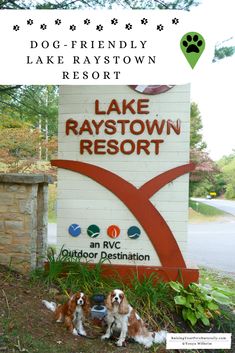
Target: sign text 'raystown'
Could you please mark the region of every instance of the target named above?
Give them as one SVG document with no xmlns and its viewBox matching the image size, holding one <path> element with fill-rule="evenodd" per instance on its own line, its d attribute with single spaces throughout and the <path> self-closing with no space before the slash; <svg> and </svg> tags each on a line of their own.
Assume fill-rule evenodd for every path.
<svg viewBox="0 0 235 353">
<path fill-rule="evenodd" d="M 103 155 L 107 154 L 114 155 L 121 153 L 125 155 L 130 155 L 134 153 L 138 155 L 143 154 L 149 155 L 151 153 L 158 155 L 160 152 L 160 145 L 166 141 L 162 138 L 162 134 L 166 137 L 172 134 L 180 135 L 181 131 L 181 122 L 179 118 L 175 121 L 167 118 L 161 119 L 144 119 L 151 112 L 148 110 L 149 104 L 149 99 L 133 99 L 129 100 L 123 99 L 120 104 L 116 99 L 112 99 L 106 108 L 101 108 L 99 99 L 95 100 L 94 109 L 95 117 L 92 119 L 85 118 L 82 121 L 71 118 L 65 121 L 65 134 L 68 136 L 72 134 L 82 137 L 79 142 L 80 150 L 80 155 L 88 154 Z M 111 136 L 117 137 L 112 139 L 102 138 L 95 138 L 100 135 Z M 121 138 L 126 134 L 130 134 L 134 137 L 126 139 Z M 147 138 L 139 139 L 140 135 L 149 136 L 152 138 Z M 140 118 L 136 118 L 135 115 L 140 115 Z M 128 113 L 128 118 L 125 117 Z"/>
</svg>

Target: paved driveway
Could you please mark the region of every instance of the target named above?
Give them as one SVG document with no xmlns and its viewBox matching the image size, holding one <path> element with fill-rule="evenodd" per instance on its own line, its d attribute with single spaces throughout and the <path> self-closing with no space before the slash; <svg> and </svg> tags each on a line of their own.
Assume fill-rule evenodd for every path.
<svg viewBox="0 0 235 353">
<path fill-rule="evenodd" d="M 51 245 L 55 245 L 57 242 L 57 224 L 53 223 L 49 223 L 48 226 L 48 244 Z"/>
<path fill-rule="evenodd" d="M 199 224 L 189 224 L 188 241 L 188 256 L 191 261 L 199 266 L 210 267 L 224 272 L 235 277 L 235 218 L 232 217 L 224 221 L 203 223 Z"/>
</svg>

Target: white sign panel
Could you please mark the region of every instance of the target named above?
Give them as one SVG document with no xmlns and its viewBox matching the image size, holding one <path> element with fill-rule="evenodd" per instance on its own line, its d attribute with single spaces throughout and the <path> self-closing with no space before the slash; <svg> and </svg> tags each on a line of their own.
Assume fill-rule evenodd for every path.
<svg viewBox="0 0 235 353">
<path fill-rule="evenodd" d="M 107 263 L 133 265 L 178 267 L 185 266 L 187 233 L 188 207 L 188 173 L 191 167 L 189 163 L 189 116 L 190 112 L 189 93 L 189 85 L 175 86 L 139 86 L 60 86 L 59 135 L 59 160 L 53 163 L 59 167 L 58 182 L 58 250 L 63 247 L 62 254 L 85 261 L 96 262 L 102 260 Z"/>
</svg>

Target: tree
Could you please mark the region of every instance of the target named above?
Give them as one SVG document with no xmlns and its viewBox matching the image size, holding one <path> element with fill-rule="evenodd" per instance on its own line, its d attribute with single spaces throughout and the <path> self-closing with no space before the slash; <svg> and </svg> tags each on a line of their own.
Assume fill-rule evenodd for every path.
<svg viewBox="0 0 235 353">
<path fill-rule="evenodd" d="M 1 171 L 8 172 L 24 172 L 31 168 L 35 162 L 37 158 L 37 148 L 39 141 L 41 137 L 39 130 L 31 129 L 29 124 L 24 123 L 18 120 L 9 119 L 5 119 L 1 122 L 0 131 L 0 153 Z"/>
<path fill-rule="evenodd" d="M 219 169 L 216 164 L 209 156 L 208 152 L 202 150 L 194 149 L 190 149 L 190 158 L 192 162 L 197 166 L 194 171 L 190 173 L 190 195 L 199 196 L 205 196 L 208 192 L 213 191 L 218 188 L 215 187 L 216 183 L 216 178 L 219 173 Z"/>
<path fill-rule="evenodd" d="M 26 1 L 12 0 L 0 0 L 0 9 L 29 9 L 30 7 L 30 5 L 26 5 L 25 2 Z"/>
<path fill-rule="evenodd" d="M 195 0 L 177 0 L 173 1 L 153 0 L 117 0 L 119 1 L 111 0 L 59 0 L 45 1 L 42 5 L 40 2 L 34 1 L 28 2 L 16 0 L 0 0 L 0 9 L 27 9 L 31 8 L 44 9 L 68 9 L 81 8 L 81 9 L 88 8 L 107 8 L 111 9 L 114 5 L 119 6 L 124 8 L 141 9 L 172 9 L 185 10 L 189 11 L 191 7 L 199 5 L 199 1 Z"/>
<path fill-rule="evenodd" d="M 48 135 L 51 136 L 57 134 L 57 127 L 58 105 L 58 86 L 23 86 L 20 91 L 18 102 L 20 105 L 20 111 L 22 116 L 25 120 L 29 119 L 33 123 L 36 128 L 40 126 L 46 137 L 46 130 L 48 130 Z"/>
<path fill-rule="evenodd" d="M 5 114 L 5 116 L 15 117 L 17 119 L 30 123 L 33 128 L 38 128 L 41 134 L 43 135 L 46 142 L 53 136 L 57 134 L 58 106 L 58 86 L 20 86 L 14 89 L 9 89 L 4 85 L 0 90 L 0 114 Z M 48 160 L 48 152 L 46 147 L 45 150 L 45 159 Z M 40 152 L 38 154 L 42 156 Z"/>
<path fill-rule="evenodd" d="M 203 140 L 202 133 L 202 129 L 203 127 L 200 112 L 197 104 L 193 102 L 192 102 L 191 106 L 190 115 L 190 148 L 194 150 L 200 150 L 200 151 L 204 150 L 207 146 L 205 142 Z"/>
<path fill-rule="evenodd" d="M 195 163 L 196 167 L 194 171 L 190 173 L 190 195 L 203 196 L 211 191 L 215 191 L 216 178 L 219 173 L 219 169 L 214 161 L 210 158 L 208 153 L 206 150 L 207 144 L 203 141 L 202 130 L 203 126 L 199 109 L 197 104 L 193 102 L 191 105 L 190 124 L 190 158 L 193 163 Z"/>
<path fill-rule="evenodd" d="M 218 42 L 215 47 L 213 62 L 216 62 L 227 57 L 233 56 L 235 53 L 235 46 L 225 46 L 224 43 L 229 41 L 234 38 L 230 38 L 221 42 Z"/>
<path fill-rule="evenodd" d="M 4 93 L 5 91 L 5 93 L 15 89 L 17 89 L 21 87 L 21 85 L 11 86 L 6 86 L 2 85 L 1 87 L 0 85 L 0 94 Z"/>
<path fill-rule="evenodd" d="M 227 156 L 222 157 L 220 161 L 218 163 L 222 171 L 226 185 L 225 197 L 229 199 L 231 199 L 235 198 L 235 150 L 233 153 Z"/>
<path fill-rule="evenodd" d="M 0 153 L 1 171 L 16 172 L 29 172 L 44 171 L 53 174 L 52 170 L 48 163 L 38 163 L 42 160 L 48 160 L 56 157 L 57 147 L 58 103 L 58 86 L 0 86 Z"/>
<path fill-rule="evenodd" d="M 27 172 L 41 172 L 44 170 L 48 173 L 52 173 L 52 170 L 49 164 L 45 163 L 39 165 L 39 149 L 47 150 L 50 157 L 54 157 L 55 153 L 57 150 L 57 138 L 53 137 L 45 141 L 39 129 L 32 128 L 31 124 L 22 121 L 18 119 L 2 116 L 3 119 L 0 120 L 0 172 L 14 172 L 18 173 Z"/>
</svg>

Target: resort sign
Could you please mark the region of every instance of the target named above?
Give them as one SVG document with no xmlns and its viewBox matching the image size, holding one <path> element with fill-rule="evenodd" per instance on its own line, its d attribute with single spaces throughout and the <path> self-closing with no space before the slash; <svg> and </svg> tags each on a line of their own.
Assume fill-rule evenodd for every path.
<svg viewBox="0 0 235 353">
<path fill-rule="evenodd" d="M 60 88 L 59 147 L 59 159 L 51 163 L 59 168 L 58 181 L 58 249 L 64 256 L 94 263 L 101 261 L 117 269 L 127 272 L 137 267 L 142 272 L 160 270 L 172 278 L 180 268 L 183 273 L 192 274 L 196 280 L 197 271 L 187 269 L 186 260 L 188 185 L 188 174 L 194 167 L 189 162 L 189 85 L 171 87 L 161 94 L 140 93 L 136 86 L 64 86 Z"/>
</svg>

